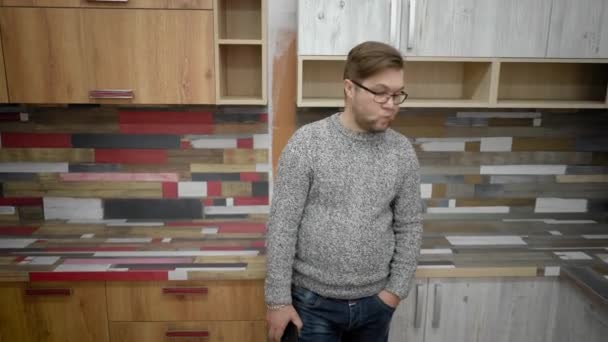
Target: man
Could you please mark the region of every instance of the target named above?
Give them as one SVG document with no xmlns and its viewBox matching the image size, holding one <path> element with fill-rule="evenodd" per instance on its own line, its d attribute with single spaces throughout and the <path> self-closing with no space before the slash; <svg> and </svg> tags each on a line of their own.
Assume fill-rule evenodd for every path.
<svg viewBox="0 0 608 342">
<path fill-rule="evenodd" d="M 297 327 L 300 341 L 328 342 L 349 341 L 387 341 L 390 321 L 398 302 L 406 297 L 417 266 L 422 234 L 419 180 L 419 166 L 414 150 L 406 137 L 389 128 L 407 94 L 403 90 L 403 60 L 399 51 L 388 45 L 377 42 L 363 42 L 349 52 L 344 72 L 345 107 L 343 112 L 304 126 L 294 134 L 280 156 L 268 226 L 267 247 L 268 252 L 265 297 L 268 308 L 267 318 L 270 340 L 279 341 L 288 323 L 293 323 Z"/>
</svg>

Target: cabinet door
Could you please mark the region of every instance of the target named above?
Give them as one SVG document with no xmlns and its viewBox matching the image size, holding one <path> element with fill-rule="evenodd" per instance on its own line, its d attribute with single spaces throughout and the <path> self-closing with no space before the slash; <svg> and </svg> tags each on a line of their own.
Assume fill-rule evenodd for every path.
<svg viewBox="0 0 608 342">
<path fill-rule="evenodd" d="M 84 35 L 87 39 L 86 47 L 87 59 L 91 63 L 89 68 L 90 90 L 125 90 L 132 91 L 133 99 L 126 99 L 127 103 L 148 104 L 209 104 L 215 101 L 213 45 L 213 17 L 211 11 L 193 10 L 179 10 L 111 9 L 84 9 L 83 13 Z M 116 103 L 115 94 L 110 93 L 109 97 Z M 100 100 L 92 100 L 102 102 L 107 92 L 101 95 Z"/>
<path fill-rule="evenodd" d="M 591 300 L 588 294 L 584 293 L 581 289 L 572 284 L 567 279 L 560 283 L 560 290 L 558 298 L 558 307 L 556 319 L 554 338 L 554 342 L 584 341 L 587 342 L 598 342 L 605 341 L 608 334 L 608 307 L 604 304 Z"/>
<path fill-rule="evenodd" d="M 424 333 L 426 318 L 426 308 L 428 281 L 427 279 L 417 279 L 414 284 L 407 298 L 400 303 L 396 310 L 392 319 L 389 334 L 389 342 L 399 342 L 403 341 L 414 342 L 424 342 Z"/>
<path fill-rule="evenodd" d="M 4 58 L 3 54 L 2 45 L 0 41 L 0 103 L 4 103 L 8 102 L 8 94 L 6 86 L 6 76 L 4 64 Z"/>
<path fill-rule="evenodd" d="M 545 57 L 551 6 L 551 0 L 486 0 L 482 1 L 472 0 L 408 0 L 402 8 L 401 31 L 401 49 L 406 55 L 415 56 L 492 57 Z"/>
<path fill-rule="evenodd" d="M 8 88 L 11 102 L 38 103 L 88 102 L 85 58 L 83 52 L 80 10 L 75 8 L 0 8 L 0 29 L 2 33 Z"/>
<path fill-rule="evenodd" d="M 551 21 L 547 57 L 566 58 L 608 58 L 608 2 L 604 0 L 554 0 Z"/>
<path fill-rule="evenodd" d="M 429 342 L 450 341 L 494 341 L 499 342 L 522 341 L 552 341 L 552 319 L 555 315 L 556 306 L 555 301 L 559 287 L 556 279 L 520 278 L 493 278 L 489 279 L 430 279 L 429 288 L 425 341 Z"/>
<path fill-rule="evenodd" d="M 390 0 L 360 0 L 356 1 L 336 0 L 300 0 L 298 4 L 298 55 L 346 55 L 353 46 L 364 41 L 371 40 L 389 43 Z"/>
<path fill-rule="evenodd" d="M 81 284 L 18 284 L 11 283 L 0 285 L 0 320 L 4 324 L 0 325 L 0 341 L 47 342 L 81 341 L 104 342 L 109 341 L 104 284 L 93 283 Z"/>
</svg>

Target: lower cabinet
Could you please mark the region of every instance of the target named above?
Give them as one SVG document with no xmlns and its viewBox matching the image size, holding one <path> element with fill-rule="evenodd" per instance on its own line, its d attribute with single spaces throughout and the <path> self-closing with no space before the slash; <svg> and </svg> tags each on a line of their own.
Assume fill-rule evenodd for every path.
<svg viewBox="0 0 608 342">
<path fill-rule="evenodd" d="M 57 342 L 76 341 L 105 342 L 109 341 L 108 325 L 105 296 L 105 283 L 99 283 L 0 283 L 0 342 Z"/>
</svg>

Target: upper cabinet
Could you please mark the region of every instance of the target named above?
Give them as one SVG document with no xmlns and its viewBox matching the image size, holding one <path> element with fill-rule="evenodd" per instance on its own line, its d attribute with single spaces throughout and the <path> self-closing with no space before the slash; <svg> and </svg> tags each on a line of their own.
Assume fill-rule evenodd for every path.
<svg viewBox="0 0 608 342">
<path fill-rule="evenodd" d="M 6 86 L 6 77 L 4 64 L 4 60 L 1 41 L 0 43 L 0 103 L 4 103 L 8 102 L 8 94 Z"/>
<path fill-rule="evenodd" d="M 215 83 L 213 27 L 213 11 L 192 9 L 203 5 L 192 1 L 180 1 L 178 8 L 191 8 L 187 10 L 160 8 L 118 8 L 102 2 L 92 2 L 70 8 L 34 7 L 0 7 L 0 20 L 10 102 L 21 103 L 109 103 L 132 104 L 215 104 Z M 144 6 L 146 1 L 135 1 L 128 6 Z M 149 5 L 163 5 L 160 1 L 147 1 Z"/>
<path fill-rule="evenodd" d="M 608 2 L 605 0 L 553 0 L 553 8 L 551 18 L 550 30 L 547 57 L 564 58 L 608 58 Z"/>
<path fill-rule="evenodd" d="M 346 55 L 351 48 L 358 43 L 369 40 L 391 43 L 391 31 L 399 29 L 390 23 L 392 0 L 360 0 L 356 1 L 336 0 L 299 0 L 298 5 L 298 55 Z"/>
<path fill-rule="evenodd" d="M 544 57 L 548 34 L 552 0 L 486 0 L 482 1 L 472 0 L 406 0 L 401 13 L 401 50 L 406 56 L 476 57 Z"/>
</svg>

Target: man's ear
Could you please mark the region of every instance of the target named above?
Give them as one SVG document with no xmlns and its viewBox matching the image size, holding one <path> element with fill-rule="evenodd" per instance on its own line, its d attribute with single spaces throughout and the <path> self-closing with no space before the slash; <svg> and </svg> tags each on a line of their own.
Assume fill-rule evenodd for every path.
<svg viewBox="0 0 608 342">
<path fill-rule="evenodd" d="M 344 92 L 346 97 L 351 98 L 353 97 L 354 89 L 354 85 L 350 80 L 346 79 L 343 80 L 344 86 Z"/>
</svg>

